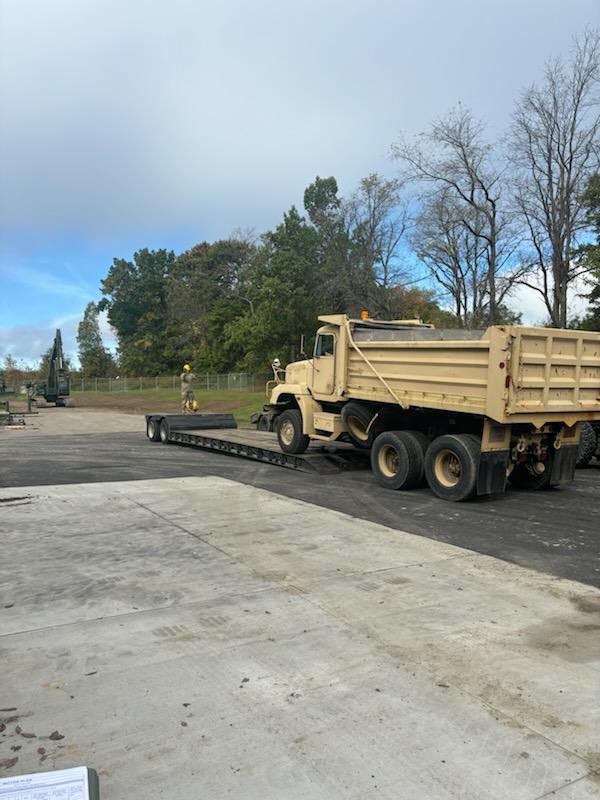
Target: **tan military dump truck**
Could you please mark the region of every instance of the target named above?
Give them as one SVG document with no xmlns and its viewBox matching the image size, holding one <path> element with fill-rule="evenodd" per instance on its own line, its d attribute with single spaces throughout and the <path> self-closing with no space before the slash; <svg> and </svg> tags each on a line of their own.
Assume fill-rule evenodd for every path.
<svg viewBox="0 0 600 800">
<path fill-rule="evenodd" d="M 372 469 L 380 485 L 393 489 L 410 489 L 426 482 L 438 497 L 455 501 L 505 490 L 506 482 L 521 488 L 540 489 L 573 480 L 581 420 L 600 420 L 600 333 L 519 326 L 495 326 L 479 331 L 438 330 L 417 320 L 399 321 L 354 320 L 340 314 L 318 317 L 324 324 L 317 333 L 313 358 L 289 364 L 268 387 L 269 397 L 259 427 L 276 429 L 280 448 L 287 453 L 303 453 L 311 441 L 351 441 L 355 446 L 370 449 Z"/>
</svg>

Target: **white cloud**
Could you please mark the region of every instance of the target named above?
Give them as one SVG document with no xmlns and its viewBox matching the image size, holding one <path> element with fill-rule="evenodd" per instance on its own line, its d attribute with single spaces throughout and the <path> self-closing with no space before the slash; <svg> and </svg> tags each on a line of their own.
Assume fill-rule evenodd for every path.
<svg viewBox="0 0 600 800">
<path fill-rule="evenodd" d="M 20 264 L 0 265 L 0 278 L 18 282 L 35 291 L 81 301 L 92 301 L 97 293 L 86 287 L 81 281 L 75 282 L 66 280 L 55 273 L 50 272 Z"/>
<path fill-rule="evenodd" d="M 0 363 L 9 354 L 17 357 L 28 365 L 33 366 L 44 352 L 51 346 L 55 335 L 56 329 L 60 329 L 64 350 L 75 367 L 79 365 L 76 336 L 78 325 L 83 315 L 83 308 L 81 313 L 43 321 L 30 325 L 18 325 L 4 328 L 0 328 Z M 105 312 L 99 315 L 100 328 L 105 346 L 114 352 L 116 348 L 116 342 L 114 330 L 109 326 Z"/>
</svg>

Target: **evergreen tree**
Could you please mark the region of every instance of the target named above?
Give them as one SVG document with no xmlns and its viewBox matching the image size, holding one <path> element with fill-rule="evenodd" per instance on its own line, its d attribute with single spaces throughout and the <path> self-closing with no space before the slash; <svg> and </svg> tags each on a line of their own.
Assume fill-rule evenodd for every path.
<svg viewBox="0 0 600 800">
<path fill-rule="evenodd" d="M 91 301 L 85 309 L 83 318 L 78 326 L 77 339 L 82 377 L 105 377 L 113 373 L 115 368 L 114 360 L 103 344 L 98 321 L 98 306 Z"/>
</svg>

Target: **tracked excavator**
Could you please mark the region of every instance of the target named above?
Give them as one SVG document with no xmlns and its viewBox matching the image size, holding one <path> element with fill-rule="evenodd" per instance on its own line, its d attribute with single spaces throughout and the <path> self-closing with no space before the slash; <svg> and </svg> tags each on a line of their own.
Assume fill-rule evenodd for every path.
<svg viewBox="0 0 600 800">
<path fill-rule="evenodd" d="M 37 382 L 32 385 L 34 396 L 43 396 L 47 403 L 53 403 L 58 407 L 64 407 L 66 404 L 64 399 L 70 395 L 70 378 L 67 374 L 64 362 L 61 333 L 57 328 L 48 368 L 47 378 L 45 382 Z"/>
</svg>

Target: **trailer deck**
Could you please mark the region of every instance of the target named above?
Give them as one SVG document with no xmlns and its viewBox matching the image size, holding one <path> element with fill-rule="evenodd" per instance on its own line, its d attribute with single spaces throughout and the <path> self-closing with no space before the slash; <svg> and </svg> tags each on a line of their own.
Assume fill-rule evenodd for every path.
<svg viewBox="0 0 600 800">
<path fill-rule="evenodd" d="M 178 444 L 258 461 L 296 470 L 321 474 L 330 474 L 345 470 L 369 468 L 369 453 L 357 449 L 349 444 L 338 442 L 333 445 L 323 445 L 314 441 L 305 453 L 298 456 L 281 452 L 275 433 L 246 429 L 239 429 L 232 415 L 226 414 L 175 415 L 171 414 L 147 414 L 146 421 L 148 438 L 152 441 L 161 441 L 165 444 Z"/>
</svg>

